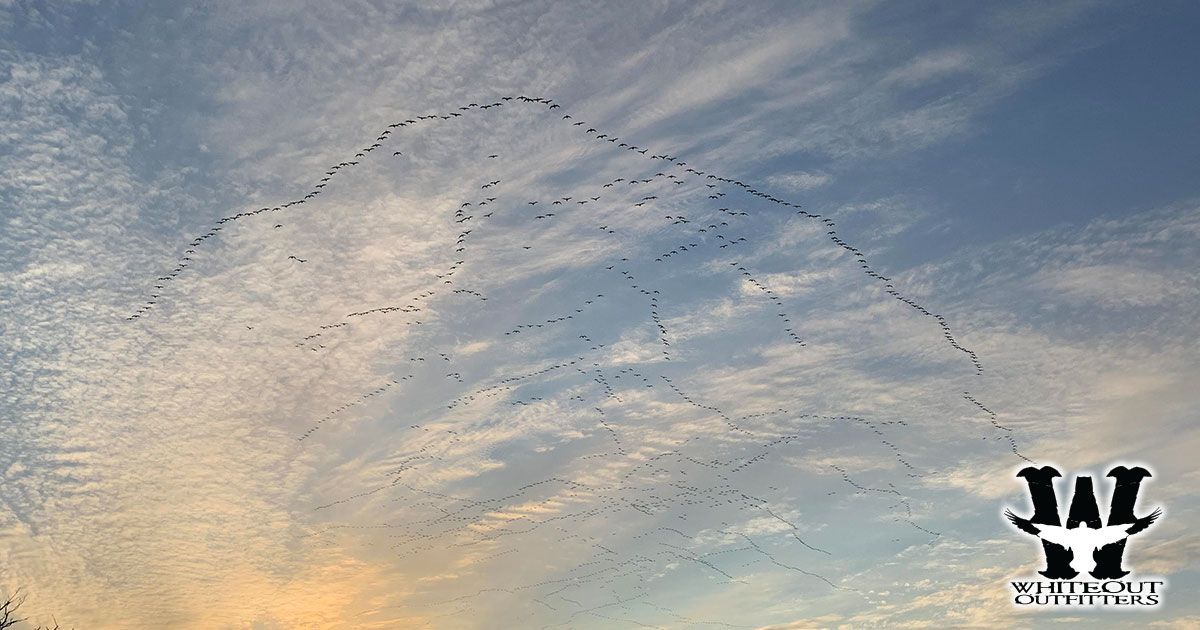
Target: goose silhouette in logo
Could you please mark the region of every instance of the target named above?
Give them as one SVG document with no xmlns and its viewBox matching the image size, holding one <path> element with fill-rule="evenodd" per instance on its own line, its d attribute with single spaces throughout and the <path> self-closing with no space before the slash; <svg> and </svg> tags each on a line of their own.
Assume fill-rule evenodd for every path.
<svg viewBox="0 0 1200 630">
<path fill-rule="evenodd" d="M 1052 480 L 1062 475 L 1053 467 L 1045 466 L 1041 468 L 1027 467 L 1016 475 L 1025 478 L 1029 486 L 1035 512 L 1031 518 L 1021 518 L 1007 508 L 1005 515 L 1016 528 L 1041 539 L 1047 556 L 1047 569 L 1038 573 L 1050 579 L 1071 579 L 1080 573 L 1071 565 L 1076 557 L 1082 557 L 1080 569 L 1097 579 L 1118 579 L 1130 573 L 1120 567 L 1127 538 L 1144 531 L 1162 515 L 1160 508 L 1143 517 L 1134 517 L 1133 510 L 1141 480 L 1152 475 L 1144 468 L 1117 466 L 1106 475 L 1116 479 L 1107 524 L 1102 526 L 1090 476 L 1077 477 L 1066 526 L 1060 525 Z"/>
</svg>

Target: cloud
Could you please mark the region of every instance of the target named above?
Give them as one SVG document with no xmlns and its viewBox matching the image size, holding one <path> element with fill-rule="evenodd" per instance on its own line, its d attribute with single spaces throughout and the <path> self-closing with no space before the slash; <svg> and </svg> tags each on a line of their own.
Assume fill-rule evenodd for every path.
<svg viewBox="0 0 1200 630">
<path fill-rule="evenodd" d="M 846 162 L 895 156 L 971 132 L 979 113 L 1051 64 L 1029 39 L 1008 51 L 1005 31 L 972 44 L 890 43 L 872 30 L 868 3 L 805 11 L 714 4 L 581 7 L 550 3 L 324 7 L 272 2 L 217 4 L 179 18 L 146 12 L 135 37 L 116 37 L 85 56 L 6 51 L 1 99 L 9 213 L 0 239 L 5 371 L 0 471 L 0 584 L 26 584 L 36 613 L 95 627 L 489 627 L 560 623 L 727 624 L 804 628 L 865 624 L 1004 627 L 998 581 L 1033 561 L 1024 551 L 1005 556 L 995 499 L 1015 494 L 1010 434 L 960 394 L 969 387 L 1031 455 L 1080 466 L 1134 453 L 1163 463 L 1161 494 L 1186 515 L 1189 460 L 1194 294 L 1185 280 L 1199 222 L 1191 204 L 1025 236 L 886 273 L 907 296 L 939 311 L 988 366 L 980 378 L 934 320 L 886 294 L 814 221 L 648 155 L 669 151 L 698 169 L 803 193 L 834 180 L 781 159 L 806 150 L 836 162 L 839 185 Z M 923 216 L 906 197 L 834 201 L 846 238 L 886 252 Z M 221 217 L 298 198 L 322 183 L 320 198 L 230 222 L 199 246 L 186 245 Z M 646 156 L 594 139 L 559 115 L 567 113 L 649 151 Z M 512 101 L 487 111 L 462 105 L 522 93 L 554 96 L 562 110 Z M 1176 531 L 1146 558 L 1160 568 L 1191 543 Z M 1154 335 L 1122 310 L 1154 309 Z M 1113 319 L 1080 320 L 1077 311 L 1098 303 Z M 159 281 L 183 255 L 192 263 L 175 280 Z M 129 311 L 151 299 L 152 313 L 129 324 Z M 440 117 L 401 128 L 387 125 L 435 113 Z M 780 157 L 774 180 L 756 171 Z"/>
<path fill-rule="evenodd" d="M 761 627 L 757 630 L 828 630 L 839 627 L 835 624 L 837 617 L 828 618 L 808 621 L 798 621 Z"/>
<path fill-rule="evenodd" d="M 1198 289 L 1184 276 L 1167 275 L 1157 271 L 1126 266 L 1108 265 L 1096 265 L 1048 272 L 1036 280 L 1048 291 L 1054 291 L 1073 301 L 1103 308 L 1144 307 L 1195 296 Z"/>
<path fill-rule="evenodd" d="M 796 172 L 771 175 L 765 179 L 768 184 L 781 188 L 788 192 L 800 192 L 821 187 L 833 181 L 833 176 L 823 172 L 811 172 L 800 171 Z"/>
<path fill-rule="evenodd" d="M 890 82 L 894 82 L 910 86 L 928 82 L 972 69 L 974 65 L 969 53 L 960 49 L 952 49 L 931 52 L 912 60 L 908 63 L 895 69 L 888 73 L 884 80 Z"/>
</svg>

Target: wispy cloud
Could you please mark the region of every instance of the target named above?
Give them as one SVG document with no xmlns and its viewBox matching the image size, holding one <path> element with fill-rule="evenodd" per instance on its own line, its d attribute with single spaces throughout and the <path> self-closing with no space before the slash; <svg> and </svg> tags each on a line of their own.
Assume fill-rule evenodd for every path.
<svg viewBox="0 0 1200 630">
<path fill-rule="evenodd" d="M 1 54 L 0 309 L 6 395 L 0 399 L 0 590 L 24 584 L 35 620 L 124 628 L 506 627 L 721 624 L 776 629 L 864 626 L 1024 628 L 1041 620 L 1006 614 L 1003 581 L 1034 561 L 996 518 L 997 500 L 1018 495 L 1014 452 L 1075 467 L 1143 456 L 1161 468 L 1154 496 L 1171 498 L 1170 521 L 1189 518 L 1194 399 L 1196 212 L 1195 203 L 1008 238 L 907 266 L 875 258 L 914 247 L 906 240 L 929 216 L 913 191 L 851 193 L 818 210 L 859 253 L 831 241 L 828 225 L 707 175 L 736 178 L 779 195 L 854 189 L 873 160 L 914 154 L 987 125 L 980 116 L 1063 58 L 1050 42 L 1076 15 L 1049 10 L 966 37 L 894 38 L 870 2 L 815 7 L 699 3 L 632 6 L 464 3 L 377 6 L 258 2 L 151 10 L 79 31 L 91 8 L 6 11 L 0 29 L 33 22 L 57 35 L 44 47 L 14 39 Z M 1147 567 L 1176 576 L 1194 546 L 1183 529 L 1163 529 L 1142 556 Z M 908 300 L 937 312 L 987 366 L 980 377 L 941 327 L 862 270 L 861 254 Z M 561 109 L 509 100 L 489 110 L 468 106 L 518 94 L 554 97 Z M 228 222 L 193 246 L 220 218 L 265 207 L 273 210 Z M 986 401 L 994 419 L 962 396 L 965 390 Z M 305 204 L 272 209 L 319 189 Z M 152 300 L 147 317 L 124 319 Z"/>
<path fill-rule="evenodd" d="M 800 192 L 821 187 L 833 181 L 833 176 L 823 172 L 809 172 L 801 171 L 797 172 L 772 175 L 766 178 L 767 183 L 789 192 Z"/>
</svg>

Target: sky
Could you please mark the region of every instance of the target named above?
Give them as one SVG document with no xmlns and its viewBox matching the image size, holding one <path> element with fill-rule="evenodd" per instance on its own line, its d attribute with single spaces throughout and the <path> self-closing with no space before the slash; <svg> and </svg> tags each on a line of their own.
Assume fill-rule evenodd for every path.
<svg viewBox="0 0 1200 630">
<path fill-rule="evenodd" d="M 1194 82 L 1198 9 L 1193 3 L 571 2 L 33 2 L 0 0 L 0 596 L 23 592 L 26 627 L 227 629 L 746 628 L 750 630 L 1200 628 L 1198 509 L 1200 282 L 1200 91 Z M 1100 479 L 1117 462 L 1148 466 L 1138 515 L 1160 506 L 1165 516 L 1128 543 L 1126 567 L 1169 582 L 1163 605 L 1148 611 L 1014 608 L 1007 581 L 1031 578 L 1044 562 L 1037 542 L 1001 517 L 1032 509 L 1018 470 L 1033 463 L 1064 471 Z"/>
</svg>

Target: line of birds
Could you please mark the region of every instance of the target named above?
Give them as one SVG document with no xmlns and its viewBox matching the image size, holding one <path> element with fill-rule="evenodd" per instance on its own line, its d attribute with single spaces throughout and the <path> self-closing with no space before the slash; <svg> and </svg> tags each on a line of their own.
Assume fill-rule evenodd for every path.
<svg viewBox="0 0 1200 630">
<path fill-rule="evenodd" d="M 722 460 L 689 451 L 702 445 L 692 435 L 675 448 L 649 455 L 600 404 L 621 409 L 637 398 L 616 387 L 623 378 L 641 391 L 655 388 L 652 377 L 630 366 L 608 373 L 597 355 L 608 347 L 588 331 L 577 338 L 587 347 L 568 359 L 552 360 L 539 369 L 497 376 L 494 383 L 450 400 L 445 409 L 458 411 L 484 399 L 515 395 L 522 387 L 578 374 L 594 391 L 594 398 L 576 394 L 567 399 L 598 414 L 592 433 L 612 448 L 591 455 L 637 462 L 608 486 L 557 477 L 543 479 L 483 499 L 464 499 L 418 488 L 404 478 L 421 467 L 446 461 L 463 442 L 459 431 L 417 424 L 408 426 L 423 438 L 396 455 L 385 485 L 316 507 L 320 510 L 401 489 L 422 494 L 435 515 L 405 523 L 390 521 L 381 525 L 338 525 L 304 535 L 315 540 L 341 530 L 382 529 L 392 530 L 393 547 L 407 555 L 529 536 L 534 541 L 546 525 L 564 523 L 627 522 L 637 515 L 686 521 L 698 510 L 732 509 L 736 513 L 762 513 L 786 526 L 789 535 L 807 549 L 827 555 L 831 552 L 801 538 L 801 528 L 772 509 L 772 502 L 733 482 L 739 473 L 764 463 L 781 448 L 807 437 L 808 432 L 768 433 L 769 427 L 746 428 L 747 423 L 781 416 L 793 422 L 813 419 L 864 426 L 915 478 L 920 475 L 882 428 L 908 426 L 904 421 L 871 421 L 858 417 L 792 414 L 781 408 L 734 418 L 723 410 L 684 391 L 674 378 L 657 374 L 666 387 L 698 413 L 717 417 L 728 431 L 756 450 Z M 621 548 L 602 536 L 581 536 L 559 528 L 595 552 L 566 573 L 591 572 L 494 590 L 513 593 L 555 587 L 531 599 L 554 612 L 551 596 L 576 606 L 570 618 L 589 608 L 558 593 L 590 584 L 611 585 L 630 580 L 635 591 L 645 589 L 665 565 L 682 560 L 699 570 L 735 582 L 736 569 L 713 559 L 717 552 L 705 553 L 662 540 L 653 558 Z M 700 171 L 667 154 L 648 154 L 648 150 L 588 127 L 581 132 L 641 156 L 670 162 L 681 174 L 660 172 L 648 177 L 613 179 L 599 188 L 670 184 L 671 189 L 700 179 L 709 202 L 723 199 L 727 194 L 710 180 L 734 186 L 762 201 L 795 209 L 798 216 L 823 222 L 830 241 L 852 254 L 866 275 L 882 283 L 887 294 L 937 321 L 950 346 L 968 355 L 977 375 L 984 370 L 975 353 L 958 344 L 944 318 L 901 294 L 887 278 L 873 271 L 864 254 L 838 237 L 833 221 L 736 180 Z M 494 109 L 514 100 L 559 109 L 552 101 L 521 96 L 484 104 L 472 103 L 451 113 L 420 116 L 393 124 L 351 160 L 332 165 L 316 185 L 298 200 L 229 216 L 191 243 L 178 264 L 153 287 L 160 292 L 190 264 L 197 248 L 216 236 L 224 224 L 261 214 L 278 212 L 314 200 L 342 170 L 354 167 L 389 140 L 393 129 L 461 117 L 465 111 Z M 683 242 L 644 262 L 665 263 L 714 243 L 720 251 L 749 241 L 730 232 L 751 213 L 721 206 L 712 217 L 692 220 L 672 209 L 664 218 L 669 230 L 697 230 Z M 605 268 L 618 274 L 623 285 L 646 298 L 648 317 L 657 329 L 663 361 L 671 361 L 670 333 L 663 318 L 660 290 L 633 275 L 641 262 L 624 257 Z M 333 329 L 348 335 L 353 318 L 422 312 L 415 304 L 444 294 L 429 288 L 400 305 L 379 306 L 352 312 L 300 340 L 296 347 L 319 351 Z M 566 217 L 566 208 L 599 213 L 623 200 L 619 191 L 614 202 L 609 195 L 561 195 L 541 207 L 564 206 L 563 210 L 516 217 L 534 222 Z M 333 408 L 297 439 L 304 442 L 327 423 L 419 376 L 415 370 L 372 388 Z M 860 484 L 842 466 L 830 466 L 856 493 L 882 495 L 904 510 L 896 519 L 935 538 L 941 535 L 914 522 L 909 499 L 891 483 L 886 488 Z M 744 264 L 735 260 L 728 265 L 769 300 L 791 342 L 805 347 L 778 295 Z M 849 588 L 774 555 L 746 533 L 728 529 L 748 544 L 733 551 L 764 559 L 779 568 L 816 578 L 835 589 Z M 460 204 L 452 216 L 456 225 L 482 221 L 505 209 L 498 195 Z M 526 505 L 534 515 L 541 510 L 556 514 L 539 520 L 524 515 L 480 531 L 476 524 L 495 519 L 491 514 L 554 487 L 554 494 Z M 468 242 L 475 228 L 460 231 L 453 246 L 455 261 L 431 281 L 450 285 L 471 260 Z M 518 324 L 505 336 L 572 323 L 601 293 L 569 314 Z M 619 234 L 614 219 L 635 218 L 653 209 L 661 193 L 631 201 L 628 213 L 611 216 L 599 229 L 606 234 Z M 512 400 L 510 406 L 533 409 L 558 403 L 541 395 Z M 964 398 L 988 416 L 995 428 L 1011 433 L 985 405 L 965 393 Z M 140 319 L 156 305 L 162 293 L 152 293 L 149 301 L 126 319 Z M 583 503 L 585 507 L 563 513 L 550 510 L 564 498 Z M 701 544 L 676 528 L 656 527 L 639 536 L 663 532 Z M 459 385 L 469 382 L 459 367 L 441 377 Z M 477 290 L 459 288 L 443 293 L 489 299 Z M 479 190 L 499 189 L 502 179 L 488 179 Z M 480 592 L 435 603 L 459 603 L 484 594 Z M 430 367 L 425 357 L 411 357 L 411 364 Z M 303 265 L 311 259 L 291 254 L 287 259 Z M 508 557 L 517 550 L 504 550 L 486 558 Z M 1020 454 L 1011 435 L 1006 435 L 1014 453 Z M 543 202 L 535 199 L 522 204 L 531 208 Z M 470 612 L 469 605 L 450 614 Z"/>
<path fill-rule="evenodd" d="M 959 344 L 945 318 L 926 309 L 914 300 L 899 293 L 889 279 L 873 270 L 863 253 L 838 237 L 832 220 L 804 210 L 800 205 L 778 198 L 737 179 L 723 177 L 690 167 L 683 170 L 693 175 L 737 186 L 750 194 L 770 202 L 795 209 L 802 217 L 821 220 L 828 227 L 827 236 L 835 243 L 854 254 L 865 274 L 883 283 L 887 293 L 926 316 L 934 318 L 942 329 L 944 337 L 953 348 L 967 354 L 977 374 L 982 375 L 983 366 L 975 352 Z M 484 110 L 499 107 L 510 101 L 546 106 L 546 112 L 561 108 L 549 98 L 521 96 L 505 96 L 494 102 L 486 104 L 472 103 L 445 114 L 429 114 L 390 124 L 375 138 L 375 142 L 356 153 L 354 158 L 364 158 L 387 140 L 393 130 L 425 121 L 450 120 L 474 109 Z M 193 249 L 216 234 L 224 223 L 267 212 L 274 212 L 304 203 L 320 194 L 327 183 L 341 170 L 359 164 L 356 159 L 337 163 L 325 171 L 325 176 L 303 197 L 272 207 L 266 207 L 221 218 L 213 228 L 192 243 Z M 619 138 L 598 132 L 593 126 L 583 131 L 597 140 L 609 142 L 635 153 L 646 155 L 647 149 L 623 142 L 617 144 Z M 126 319 L 131 321 L 142 317 L 154 307 L 161 294 L 153 293 L 148 301 Z M 185 256 L 175 268 L 158 279 L 164 282 L 173 281 L 188 265 L 191 259 Z M 649 159 L 663 159 L 681 168 L 687 164 L 674 156 L 665 153 L 649 155 Z M 724 192 L 714 192 L 709 198 L 716 199 L 724 196 Z M 577 127 L 587 125 L 582 120 L 571 124 Z M 570 114 L 564 114 L 561 120 L 572 120 Z M 155 289 L 161 291 L 166 285 L 156 285 Z M 497 153 L 488 157 L 498 157 Z"/>
</svg>

